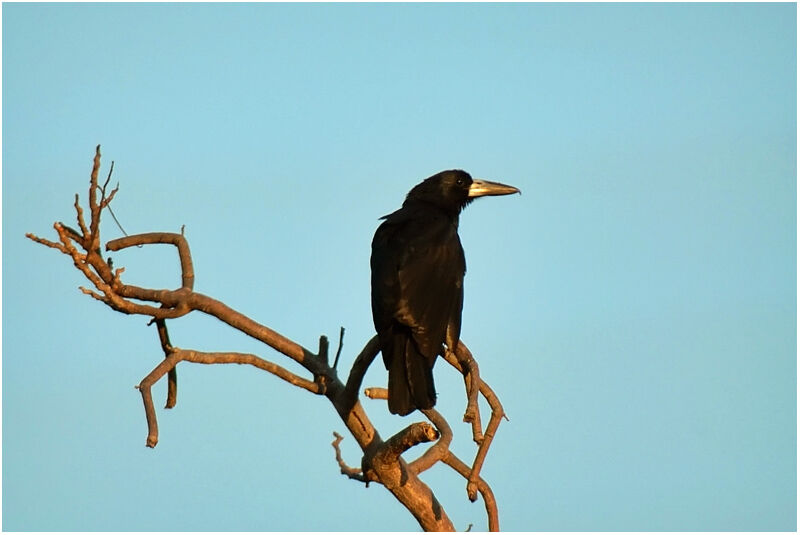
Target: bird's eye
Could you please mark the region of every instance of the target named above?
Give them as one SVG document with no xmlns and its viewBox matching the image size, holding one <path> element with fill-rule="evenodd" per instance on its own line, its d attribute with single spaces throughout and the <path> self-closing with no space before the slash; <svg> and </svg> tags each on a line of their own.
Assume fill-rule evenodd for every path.
<svg viewBox="0 0 800 535">
<path fill-rule="evenodd" d="M 457 177 L 456 184 L 459 186 L 463 186 L 465 183 L 465 181 L 463 177 L 459 177 L 458 179 Z"/>
</svg>

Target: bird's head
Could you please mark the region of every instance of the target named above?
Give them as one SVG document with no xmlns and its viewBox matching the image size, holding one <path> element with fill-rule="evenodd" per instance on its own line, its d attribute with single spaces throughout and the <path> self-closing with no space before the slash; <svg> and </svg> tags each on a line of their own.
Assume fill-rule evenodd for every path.
<svg viewBox="0 0 800 535">
<path fill-rule="evenodd" d="M 485 196 L 507 195 L 513 193 L 520 193 L 520 190 L 515 187 L 499 183 L 482 180 L 473 179 L 470 174 L 462 170 L 446 170 L 431 176 L 413 188 L 407 195 L 406 202 L 412 201 L 419 201 L 437 205 L 449 213 L 457 215 L 461 210 L 475 198 Z"/>
</svg>

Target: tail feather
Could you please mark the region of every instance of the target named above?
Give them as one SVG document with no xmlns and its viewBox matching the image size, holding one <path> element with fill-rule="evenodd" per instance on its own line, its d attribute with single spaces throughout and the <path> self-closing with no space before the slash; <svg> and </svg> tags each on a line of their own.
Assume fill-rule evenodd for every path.
<svg viewBox="0 0 800 535">
<path fill-rule="evenodd" d="M 435 405 L 436 397 L 432 368 L 427 357 L 420 353 L 416 345 L 407 333 L 392 333 L 390 348 L 386 348 L 391 355 L 383 355 L 388 365 L 389 379 L 388 383 L 389 397 L 388 403 L 390 412 L 394 414 L 406 415 L 417 409 L 429 409 Z"/>
</svg>

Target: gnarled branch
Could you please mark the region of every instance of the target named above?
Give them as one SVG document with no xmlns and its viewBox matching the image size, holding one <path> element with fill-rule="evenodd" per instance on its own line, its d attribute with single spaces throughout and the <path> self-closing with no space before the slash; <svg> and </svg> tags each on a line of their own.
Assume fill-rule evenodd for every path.
<svg viewBox="0 0 800 535">
<path fill-rule="evenodd" d="M 342 441 L 344 437 L 336 432 L 332 432 L 335 438 L 332 444 L 335 451 L 336 460 L 340 468 L 341 473 L 347 476 L 351 479 L 354 479 L 358 481 L 368 483 L 369 481 L 362 473 L 361 469 L 354 468 L 349 466 L 344 462 L 339 445 Z"/>
<path fill-rule="evenodd" d="M 454 433 L 436 410 L 422 411 L 430 422 L 415 422 L 384 442 L 372 424 L 358 399 L 363 377 L 380 350 L 377 335 L 368 341 L 355 360 L 345 384 L 340 380 L 336 371 L 343 344 L 344 329 L 340 331 L 339 345 L 332 367 L 328 360 L 328 338 L 321 336 L 318 352 L 314 353 L 274 330 L 233 309 L 222 302 L 194 291 L 195 272 L 188 243 L 182 233 L 150 233 L 128 236 L 108 242 L 105 249 L 115 251 L 136 245 L 169 244 L 177 248 L 181 273 L 181 286 L 175 289 L 151 289 L 123 283 L 124 268 L 115 268 L 100 255 L 100 221 L 103 210 L 108 209 L 118 190 L 118 186 L 107 194 L 113 163 L 104 184 L 99 186 L 100 146 L 94 156 L 89 188 L 88 225 L 76 194 L 74 203 L 78 230 L 55 222 L 58 242 L 27 234 L 31 240 L 67 255 L 91 284 L 91 288 L 80 288 L 83 292 L 121 313 L 149 316 L 156 325 L 164 358 L 137 386 L 142 396 L 148 428 L 146 446 L 155 447 L 158 441 L 158 426 L 151 391 L 151 386 L 166 374 L 168 378 L 166 409 L 174 407 L 177 401 L 177 365 L 181 362 L 208 364 L 247 364 L 277 376 L 287 383 L 328 398 L 363 452 L 361 470 L 347 466 L 342 459 L 339 447 L 342 437 L 337 434 L 333 444 L 340 470 L 349 477 L 363 482 L 378 481 L 410 511 L 423 529 L 430 531 L 453 531 L 453 525 L 431 490 L 417 476 L 438 462 L 446 463 L 468 480 L 471 500 L 478 491 L 484 497 L 491 531 L 498 529 L 497 509 L 491 489 L 478 474 L 504 411 L 493 391 L 481 379 L 474 359 L 462 343 L 445 359 L 464 374 L 468 395 L 466 418 L 473 424 L 473 438 L 480 445 L 473 466 L 469 468 L 448 449 Z M 165 321 L 183 316 L 196 310 L 214 317 L 299 363 L 311 376 L 306 378 L 260 356 L 235 352 L 206 352 L 172 346 Z M 481 429 L 477 392 L 484 396 L 492 408 L 492 415 L 485 431 Z M 408 465 L 402 455 L 417 445 L 437 441 Z M 367 396 L 386 398 L 386 389 L 367 389 Z"/>
</svg>

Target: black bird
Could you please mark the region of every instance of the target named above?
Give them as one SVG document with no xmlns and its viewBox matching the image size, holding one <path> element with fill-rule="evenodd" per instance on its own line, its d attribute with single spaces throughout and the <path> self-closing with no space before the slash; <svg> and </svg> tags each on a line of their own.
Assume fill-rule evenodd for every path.
<svg viewBox="0 0 800 535">
<path fill-rule="evenodd" d="M 394 414 L 405 415 L 417 409 L 428 409 L 434 407 L 436 396 L 432 371 L 437 355 L 443 354 L 443 344 L 454 351 L 460 336 L 463 295 L 463 282 L 466 266 L 463 249 L 457 232 L 460 211 L 476 197 L 520 193 L 516 187 L 474 179 L 463 170 L 448 170 L 429 177 L 410 191 L 400 209 L 384 217 L 373 238 L 371 260 L 371 287 L 373 320 L 380 342 L 384 363 L 388 371 L 389 411 Z"/>
</svg>

